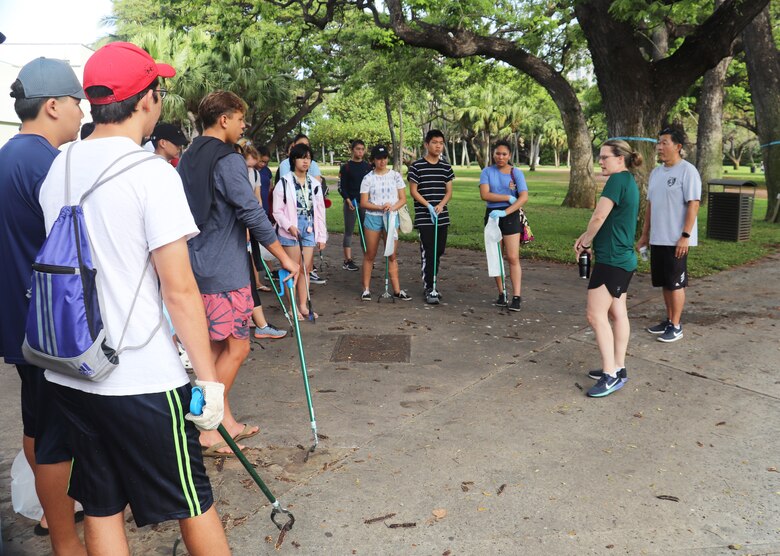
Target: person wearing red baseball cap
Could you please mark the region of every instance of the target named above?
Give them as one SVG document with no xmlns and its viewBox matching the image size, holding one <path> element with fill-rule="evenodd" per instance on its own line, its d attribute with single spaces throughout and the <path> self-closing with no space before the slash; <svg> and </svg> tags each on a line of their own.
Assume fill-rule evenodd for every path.
<svg viewBox="0 0 780 556">
<path fill-rule="evenodd" d="M 190 265 L 186 241 L 198 234 L 179 176 L 171 165 L 139 147 L 143 138 L 151 135 L 159 118 L 166 90 L 160 86 L 160 79 L 176 75 L 172 66 L 155 62 L 149 54 L 133 44 L 118 42 L 101 47 L 85 64 L 83 80 L 96 130 L 85 140 L 75 143 L 55 161 L 39 192 L 47 231 L 51 230 L 63 204 L 63 191 L 70 191 L 66 204 L 75 204 L 96 182 L 105 182 L 82 203 L 93 259 L 96 263 L 101 316 L 109 345 L 135 346 L 120 353 L 118 366 L 101 383 L 45 371 L 57 402 L 63 412 L 75 455 L 69 489 L 70 495 L 83 504 L 85 515 L 85 541 L 89 554 L 127 554 L 129 550 L 125 534 L 124 509 L 128 504 L 138 527 L 177 518 L 190 554 L 224 555 L 230 552 L 219 516 L 214 507 L 211 486 L 203 464 L 198 430 L 215 430 L 223 418 L 223 386 L 217 380 L 210 349 L 205 312 Z M 192 385 L 161 320 L 160 299 L 165 303 L 179 337 L 189 353 L 199 387 L 203 387 L 206 404 L 201 416 L 188 414 Z"/>
</svg>

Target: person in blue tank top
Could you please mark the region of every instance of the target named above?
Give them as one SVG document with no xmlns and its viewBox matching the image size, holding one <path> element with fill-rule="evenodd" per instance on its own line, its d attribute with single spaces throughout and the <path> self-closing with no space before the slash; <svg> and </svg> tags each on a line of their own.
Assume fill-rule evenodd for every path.
<svg viewBox="0 0 780 556">
<path fill-rule="evenodd" d="M 586 393 L 591 397 L 604 397 L 622 388 L 627 380 L 625 358 L 630 332 L 630 326 L 626 306 L 628 286 L 637 266 L 637 260 L 634 248 L 639 204 L 639 191 L 634 177 L 629 170 L 642 165 L 642 157 L 623 140 L 607 140 L 600 149 L 599 161 L 603 175 L 609 177 L 585 232 L 575 241 L 574 248 L 578 258 L 582 252 L 595 253 L 596 260 L 588 287 L 587 302 L 587 319 L 595 334 L 602 361 L 602 370 L 590 371 L 589 376 L 599 381 Z"/>
<path fill-rule="evenodd" d="M 495 277 L 498 290 L 498 299 L 494 304 L 498 306 L 508 305 L 508 310 L 519 311 L 521 304 L 521 285 L 522 273 L 520 261 L 520 240 L 522 229 L 521 218 L 522 208 L 528 200 L 528 190 L 523 172 L 511 165 L 511 149 L 508 141 L 497 141 L 493 149 L 494 164 L 483 169 L 480 179 L 480 195 L 487 205 L 484 221 L 486 225 L 489 218 L 496 218 L 502 234 L 502 252 L 508 263 L 513 292 L 511 301 L 504 299 L 501 277 Z"/>
</svg>

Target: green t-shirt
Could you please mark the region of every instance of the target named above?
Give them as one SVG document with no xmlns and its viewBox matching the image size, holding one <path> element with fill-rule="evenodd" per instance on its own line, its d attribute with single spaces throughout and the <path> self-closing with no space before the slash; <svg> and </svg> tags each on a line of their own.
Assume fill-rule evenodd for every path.
<svg viewBox="0 0 780 556">
<path fill-rule="evenodd" d="M 602 192 L 602 196 L 614 201 L 614 205 L 601 228 L 593 240 L 596 262 L 621 268 L 627 271 L 634 271 L 637 267 L 637 260 L 634 245 L 639 205 L 639 191 L 633 175 L 628 170 L 610 176 Z"/>
</svg>

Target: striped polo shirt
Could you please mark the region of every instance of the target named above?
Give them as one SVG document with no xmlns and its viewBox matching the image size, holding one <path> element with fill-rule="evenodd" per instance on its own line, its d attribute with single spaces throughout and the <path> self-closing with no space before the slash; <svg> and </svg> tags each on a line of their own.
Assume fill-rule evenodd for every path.
<svg viewBox="0 0 780 556">
<path fill-rule="evenodd" d="M 407 176 L 408 181 L 418 184 L 417 190 L 424 199 L 435 206 L 440 203 L 446 194 L 446 184 L 454 180 L 455 176 L 450 164 L 440 161 L 435 164 L 430 163 L 425 158 L 421 158 L 410 166 Z M 415 214 L 415 228 L 434 225 L 427 207 L 414 200 Z M 446 226 L 450 224 L 448 207 L 445 206 L 444 210 L 439 214 L 438 221 L 440 226 Z"/>
</svg>

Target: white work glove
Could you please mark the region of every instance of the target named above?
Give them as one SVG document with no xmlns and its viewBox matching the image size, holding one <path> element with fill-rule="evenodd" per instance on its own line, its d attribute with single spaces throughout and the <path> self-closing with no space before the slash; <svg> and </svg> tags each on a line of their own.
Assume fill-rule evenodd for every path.
<svg viewBox="0 0 780 556">
<path fill-rule="evenodd" d="M 185 419 L 192 421 L 198 429 L 202 431 L 215 430 L 222 422 L 224 415 L 224 384 L 217 382 L 213 382 L 196 380 L 194 384 L 202 389 L 204 398 L 204 404 L 201 415 L 194 415 L 191 413 L 185 414 Z"/>
</svg>

